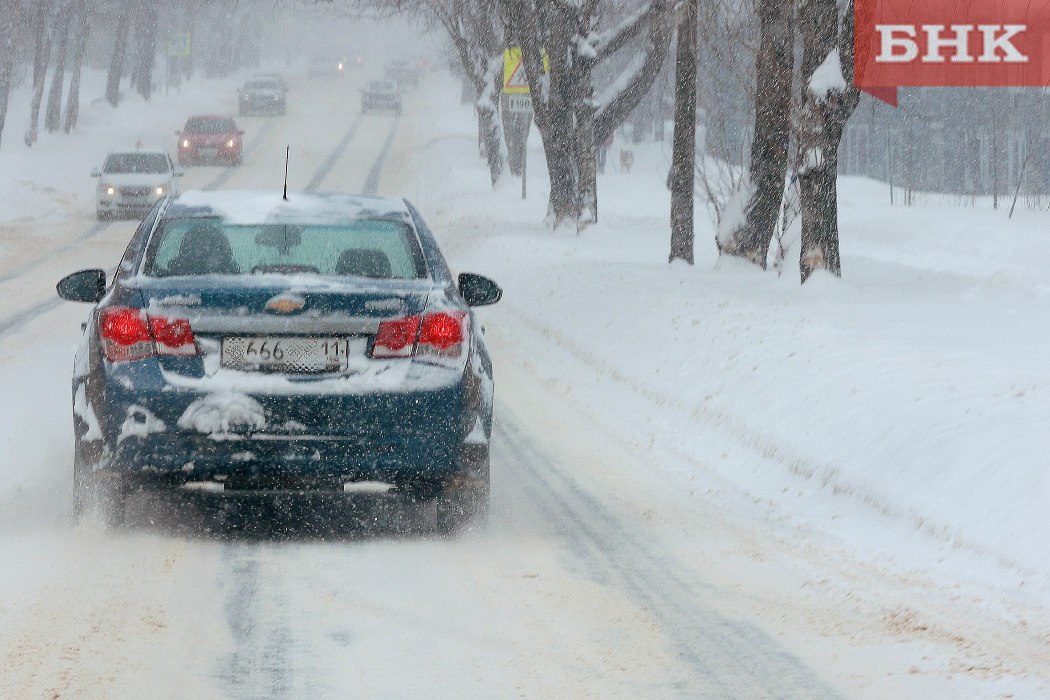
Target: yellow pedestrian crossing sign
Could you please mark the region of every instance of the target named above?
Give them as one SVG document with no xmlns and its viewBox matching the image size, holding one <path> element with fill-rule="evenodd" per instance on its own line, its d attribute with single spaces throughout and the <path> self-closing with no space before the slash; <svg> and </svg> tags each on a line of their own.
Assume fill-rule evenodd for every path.
<svg viewBox="0 0 1050 700">
<path fill-rule="evenodd" d="M 191 56 L 191 37 L 189 33 L 176 33 L 169 39 L 168 50 L 168 56 L 175 58 L 182 58 Z"/>
<path fill-rule="evenodd" d="M 504 60 L 503 93 L 508 94 L 514 94 L 525 95 L 530 94 L 530 87 L 527 80 L 521 47 L 507 47 L 504 53 Z M 547 54 L 543 49 L 543 65 L 545 74 L 549 73 L 549 62 Z"/>
</svg>

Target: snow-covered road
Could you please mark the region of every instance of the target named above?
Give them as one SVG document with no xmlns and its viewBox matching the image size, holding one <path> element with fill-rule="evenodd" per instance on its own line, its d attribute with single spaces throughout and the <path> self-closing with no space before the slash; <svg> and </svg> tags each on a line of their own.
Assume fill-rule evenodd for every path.
<svg viewBox="0 0 1050 700">
<path fill-rule="evenodd" d="M 96 266 L 112 269 L 134 228 L 133 222 L 94 223 L 91 210 L 72 203 L 65 218 L 49 218 L 50 235 L 7 240 L 0 268 L 0 393 L 4 398 L 0 509 L 0 698 L 97 698 L 594 697 L 609 698 L 1040 697 L 1047 689 L 1046 617 L 1039 600 L 982 601 L 973 589 L 892 565 L 803 526 L 704 466 L 717 458 L 746 466 L 770 455 L 764 445 L 718 444 L 701 453 L 670 442 L 644 443 L 618 432 L 595 402 L 573 401 L 554 367 L 579 367 L 579 382 L 597 382 L 631 412 L 665 400 L 542 321 L 551 303 L 509 297 L 505 306 L 482 311 L 496 363 L 497 411 L 493 450 L 493 505 L 490 525 L 451 540 L 405 532 L 344 508 L 309 508 L 292 516 L 247 505 L 231 530 L 215 526 L 221 516 L 147 500 L 132 504 L 132 526 L 113 533 L 90 521 L 72 525 L 68 516 L 72 444 L 68 388 L 73 348 L 86 307 L 54 302 L 54 281 L 71 270 Z M 431 103 L 441 89 L 410 95 L 404 117 L 358 116 L 357 91 L 364 74 L 336 83 L 304 80 L 294 85 L 287 117 L 240 119 L 248 132 L 242 168 L 190 168 L 182 188 L 280 188 L 286 143 L 291 145 L 290 187 L 409 194 L 438 222 L 454 265 L 475 262 L 486 232 L 469 210 L 445 211 L 427 150 L 446 135 Z M 684 478 L 665 467 L 679 447 L 693 456 L 698 477 Z M 233 111 L 232 93 L 213 109 Z"/>
</svg>

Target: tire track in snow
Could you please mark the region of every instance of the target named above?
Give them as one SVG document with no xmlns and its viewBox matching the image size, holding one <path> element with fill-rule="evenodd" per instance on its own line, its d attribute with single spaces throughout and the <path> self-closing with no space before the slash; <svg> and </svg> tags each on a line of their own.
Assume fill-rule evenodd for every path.
<svg viewBox="0 0 1050 700">
<path fill-rule="evenodd" d="M 669 408 L 692 421 L 711 427 L 740 447 L 761 458 L 775 463 L 787 472 L 807 482 L 816 482 L 837 497 L 844 497 L 890 521 L 907 523 L 923 535 L 958 549 L 964 549 L 1017 573 L 1022 578 L 1036 575 L 1023 565 L 964 537 L 947 524 L 932 519 L 918 511 L 899 507 L 887 501 L 885 497 L 849 480 L 836 465 L 813 460 L 797 452 L 737 415 L 702 404 L 692 403 L 664 393 L 591 350 L 583 347 L 561 332 L 509 303 L 503 308 L 520 323 L 598 375 L 611 380 L 649 403 L 662 408 Z M 666 450 L 679 459 L 722 477 L 707 464 L 698 460 L 696 455 L 668 444 Z"/>
<path fill-rule="evenodd" d="M 366 178 L 363 189 L 364 194 L 376 194 L 378 189 L 378 185 L 384 163 L 390 151 L 401 118 L 399 113 L 391 123 L 391 127 L 378 156 L 375 161 Z"/>
<path fill-rule="evenodd" d="M 608 511 L 602 504 L 543 455 L 504 413 L 495 426 L 496 438 L 507 444 L 518 463 L 516 469 L 507 469 L 505 473 L 522 482 L 522 490 L 534 497 L 534 503 L 589 573 L 604 584 L 624 589 L 660 623 L 661 628 L 691 674 L 676 681 L 672 689 L 683 696 L 733 698 L 833 698 L 839 696 L 809 669 L 758 628 L 746 621 L 734 620 L 702 606 L 703 595 L 715 589 L 683 580 L 675 571 L 674 562 L 663 560 Z"/>
</svg>

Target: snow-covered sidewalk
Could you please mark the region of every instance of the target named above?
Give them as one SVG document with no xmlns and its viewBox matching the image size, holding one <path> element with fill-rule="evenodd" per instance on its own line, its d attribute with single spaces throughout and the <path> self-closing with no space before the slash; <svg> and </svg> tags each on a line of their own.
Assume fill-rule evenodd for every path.
<svg viewBox="0 0 1050 700">
<path fill-rule="evenodd" d="M 1050 342 L 1049 213 L 1019 209 L 1012 220 L 988 201 L 957 207 L 932 198 L 918 207 L 891 207 L 886 185 L 847 177 L 840 182 L 843 279 L 820 275 L 801 288 L 795 267 L 778 276 L 716 255 L 712 226 L 698 205 L 696 266 L 667 265 L 669 196 L 663 184 L 670 156 L 666 146 L 617 141 L 611 152 L 632 148 L 636 167 L 628 174 L 611 171 L 599 177 L 600 223 L 582 232 L 545 229 L 546 180 L 540 146 L 533 133 L 528 200 L 521 201 L 517 182 L 493 194 L 471 146 L 471 107 L 447 108 L 428 152 L 417 196 L 459 269 L 488 273 L 506 287 L 505 302 L 489 313 L 489 334 L 502 351 L 496 363 L 517 363 L 555 388 L 559 399 L 585 408 L 625 442 L 651 449 L 652 463 L 636 465 L 657 480 L 727 484 L 760 515 L 783 528 L 813 530 L 872 558 L 882 557 L 949 582 L 963 580 L 1045 604 L 1050 602 L 1050 564 L 1046 559 L 1050 504 L 1050 382 L 1045 360 Z"/>
</svg>

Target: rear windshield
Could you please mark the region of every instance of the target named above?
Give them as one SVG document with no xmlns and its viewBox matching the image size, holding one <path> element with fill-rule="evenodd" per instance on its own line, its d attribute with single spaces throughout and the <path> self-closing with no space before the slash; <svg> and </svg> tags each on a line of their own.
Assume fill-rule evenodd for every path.
<svg viewBox="0 0 1050 700">
<path fill-rule="evenodd" d="M 230 224 L 219 218 L 185 218 L 164 221 L 152 237 L 146 256 L 145 274 L 157 277 L 214 274 L 237 275 L 266 274 L 310 274 L 388 279 L 408 279 L 425 277 L 426 271 L 418 241 L 413 230 L 404 222 L 379 219 L 366 219 L 340 224 L 258 224 L 252 225 Z"/>
<path fill-rule="evenodd" d="M 274 80 L 254 80 L 246 83 L 244 89 L 249 90 L 278 90 L 280 87 L 279 83 Z"/>
<path fill-rule="evenodd" d="M 170 169 L 168 158 L 164 153 L 119 153 L 109 155 L 102 170 L 107 173 L 167 173 Z"/>
<path fill-rule="evenodd" d="M 368 86 L 368 90 L 371 92 L 396 92 L 396 83 L 389 81 L 371 81 Z"/>
<path fill-rule="evenodd" d="M 193 118 L 187 121 L 184 131 L 191 133 L 228 133 L 234 131 L 235 129 L 233 120 L 228 118 Z"/>
</svg>

